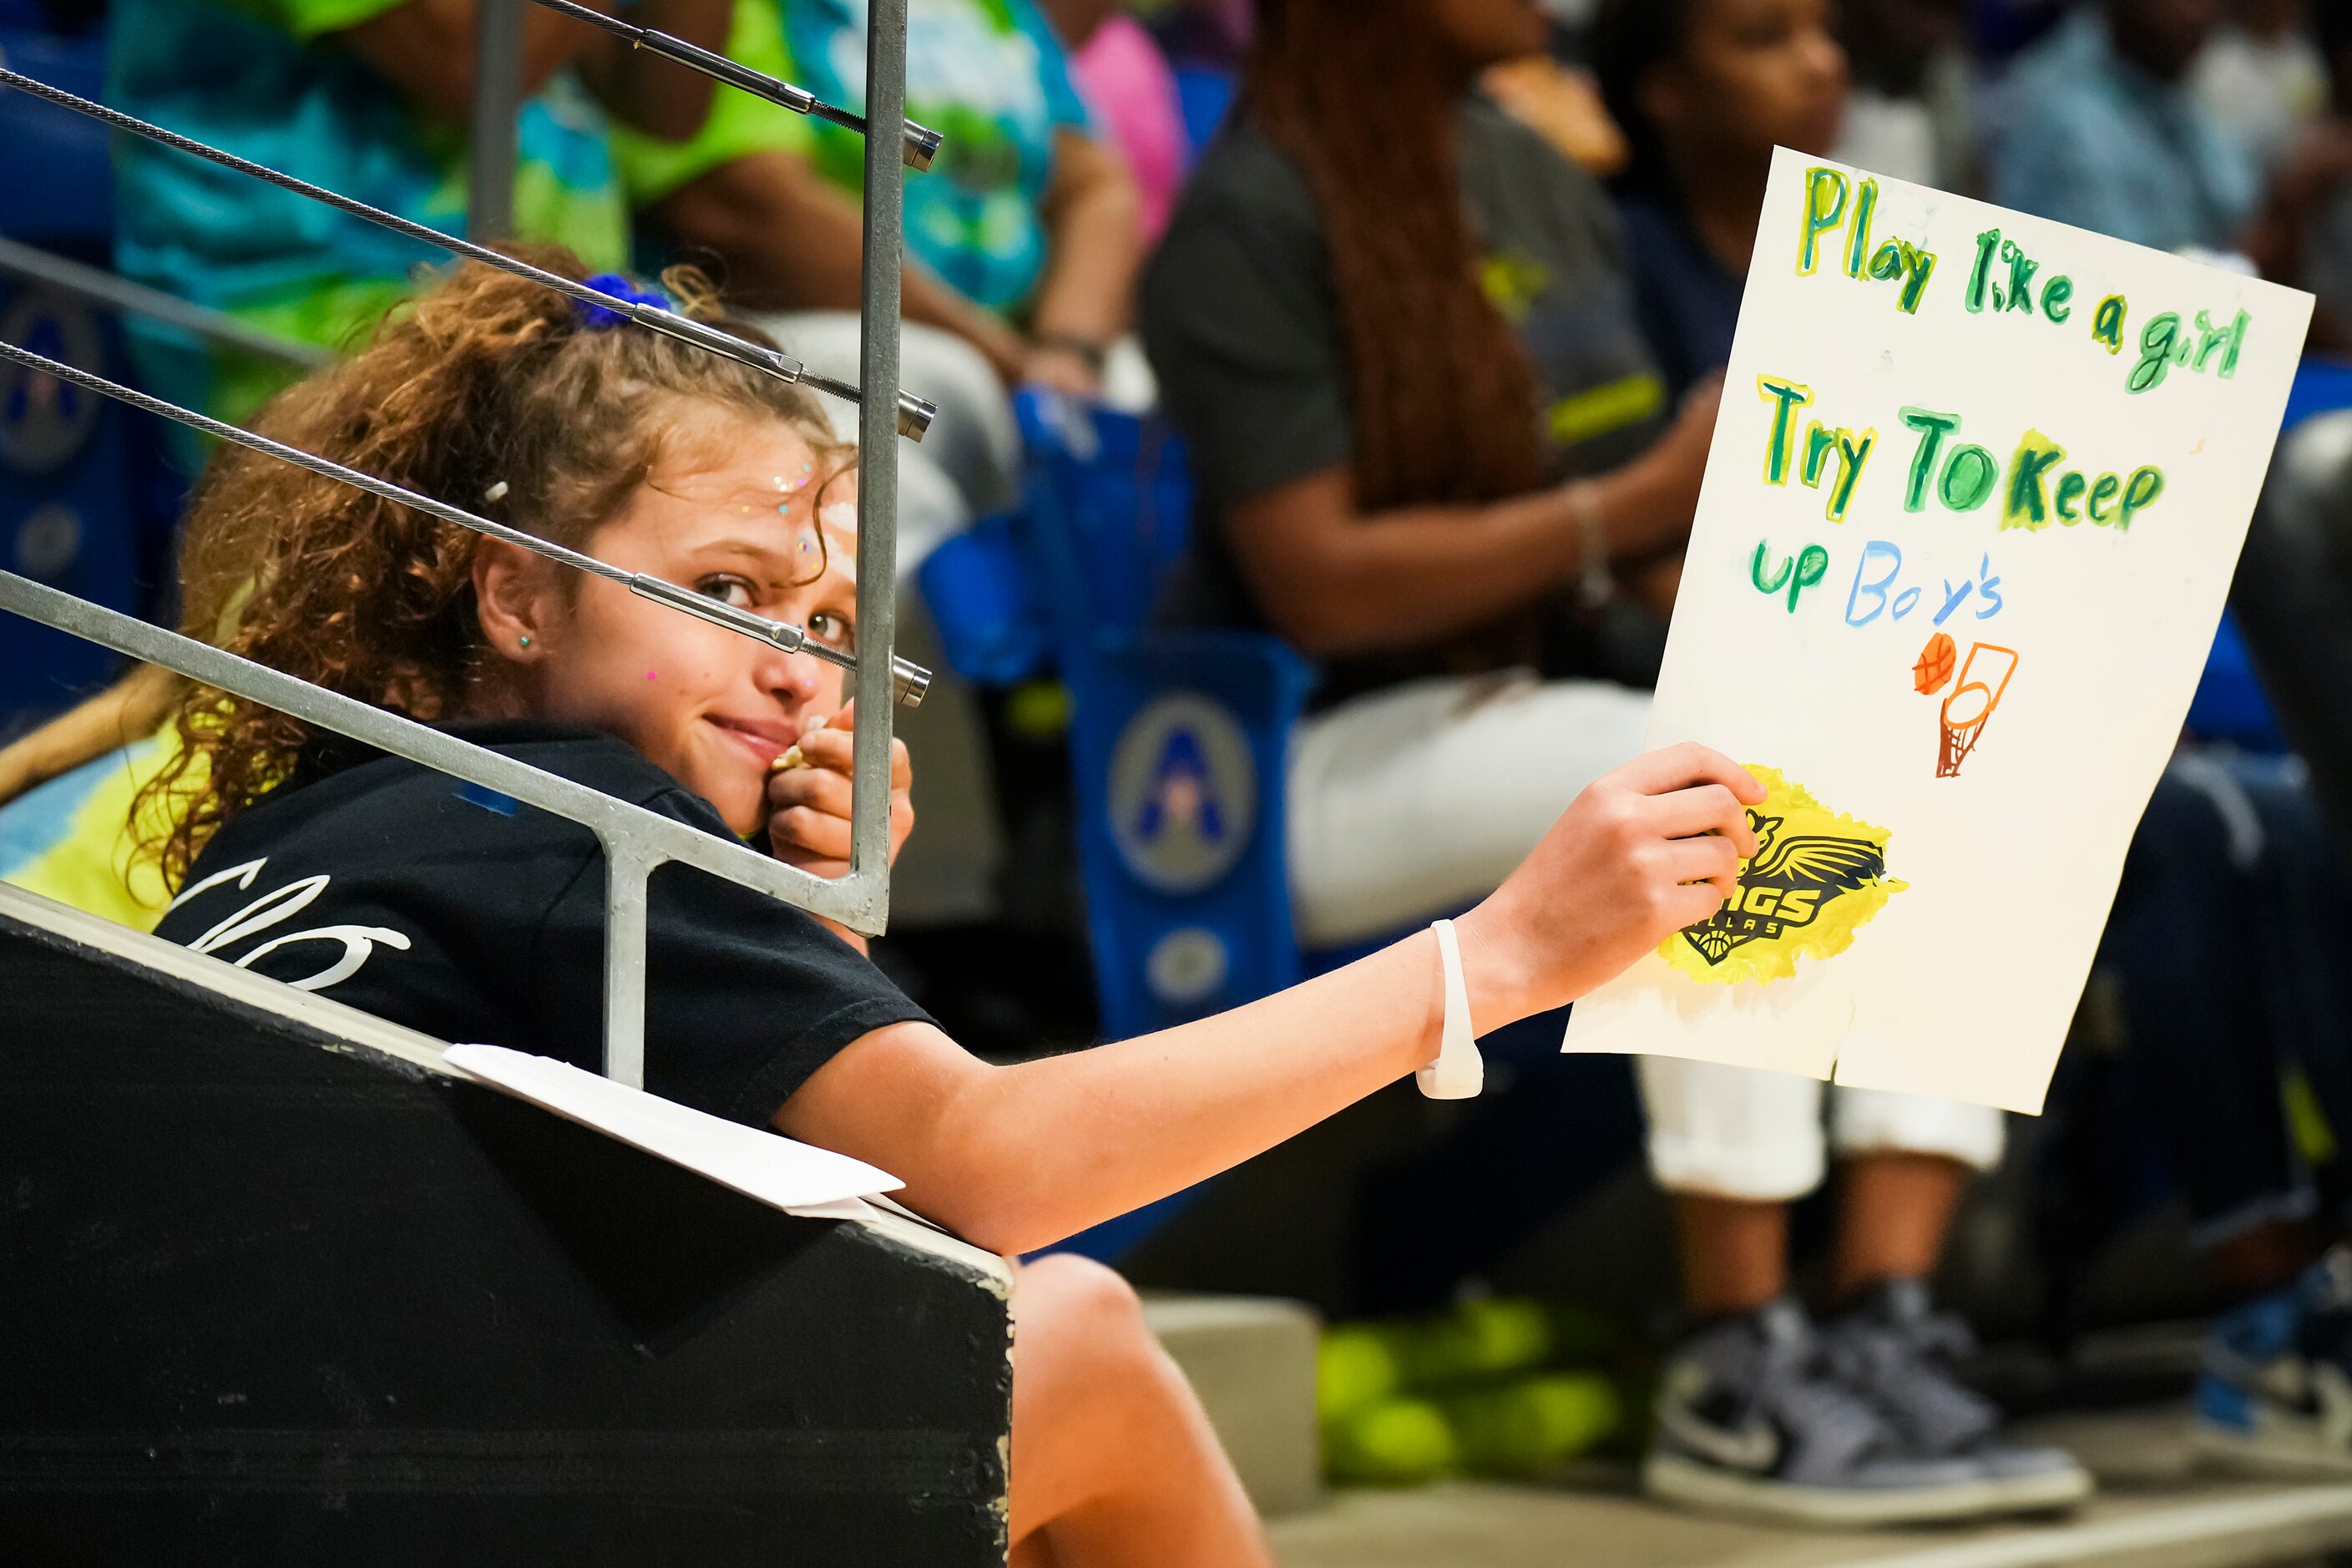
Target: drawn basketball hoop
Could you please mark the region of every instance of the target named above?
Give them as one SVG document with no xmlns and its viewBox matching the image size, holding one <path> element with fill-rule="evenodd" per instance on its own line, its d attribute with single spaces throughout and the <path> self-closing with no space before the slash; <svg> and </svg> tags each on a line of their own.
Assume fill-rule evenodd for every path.
<svg viewBox="0 0 2352 1568">
<path fill-rule="evenodd" d="M 1937 777 L 1957 777 L 1960 763 L 1976 744 L 1991 710 L 1991 703 L 1980 688 L 1956 693 L 1943 703 L 1941 712 L 1941 745 Z M 1955 710 L 1966 699 L 1973 702 L 1969 716 L 1960 717 Z"/>
<path fill-rule="evenodd" d="M 1958 683 L 1940 706 L 1941 744 L 1936 776 L 1941 778 L 1957 777 L 1961 763 L 1977 745 L 1984 727 L 2000 702 L 2019 661 L 2014 649 L 1979 643 L 1972 646 L 1958 672 Z M 1988 664 L 2000 667 L 1997 679 L 1988 676 L 1971 679 L 1971 671 L 1980 655 L 1990 655 Z"/>
</svg>

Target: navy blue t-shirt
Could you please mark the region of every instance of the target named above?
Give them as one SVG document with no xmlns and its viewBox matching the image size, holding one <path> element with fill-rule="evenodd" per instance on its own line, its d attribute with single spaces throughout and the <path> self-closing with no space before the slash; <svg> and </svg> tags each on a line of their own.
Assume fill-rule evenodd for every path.
<svg viewBox="0 0 2352 1568">
<path fill-rule="evenodd" d="M 604 899 L 603 854 L 591 829 L 399 758 L 341 741 L 320 748 L 296 777 L 232 819 L 205 845 L 158 935 L 452 1043 L 498 1044 L 598 1070 L 602 1065 Z M 689 866 L 660 867 L 648 881 L 646 1017 L 646 1089 L 686 1106 L 762 1126 L 812 1073 L 867 1032 L 929 1016 L 863 955 L 804 911 Z M 717 810 L 621 740 L 593 729 L 522 721 L 451 724 L 458 737 L 718 836 L 732 837 Z"/>
<path fill-rule="evenodd" d="M 1744 279 L 1727 268 L 1696 233 L 1677 204 L 1666 196 L 1643 194 L 1621 198 L 1619 208 L 1634 283 L 1637 315 L 1643 332 L 1673 395 L 1678 398 L 1694 384 L 1727 363 L 1743 294 Z"/>
</svg>

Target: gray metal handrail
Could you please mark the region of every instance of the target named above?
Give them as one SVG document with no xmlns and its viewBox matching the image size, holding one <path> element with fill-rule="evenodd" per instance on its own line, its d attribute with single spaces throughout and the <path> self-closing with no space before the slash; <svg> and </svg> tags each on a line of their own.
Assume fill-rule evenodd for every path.
<svg viewBox="0 0 2352 1568">
<path fill-rule="evenodd" d="M 883 908 L 871 895 L 879 879 L 824 879 L 743 847 L 383 710 L 5 571 L 0 571 L 0 607 L 378 748 L 565 817 L 595 831 L 608 859 L 607 925 L 605 1058 L 607 1076 L 641 1086 L 645 879 L 653 868 L 669 860 L 689 865 L 873 935 L 881 930 Z"/>
<path fill-rule="evenodd" d="M 0 83 L 120 131 L 255 178 L 408 238 L 523 279 L 789 383 L 803 383 L 853 403 L 863 399 L 861 389 L 808 370 L 800 361 L 671 310 L 632 300 L 521 260 L 499 250 L 375 207 L 100 103 L 63 90 L 0 65 Z M 936 414 L 936 406 L 919 397 L 898 393 L 893 398 L 898 432 L 919 442 Z"/>
<path fill-rule="evenodd" d="M 804 652 L 846 670 L 856 669 L 858 657 L 809 638 L 803 626 L 764 617 L 657 577 L 620 568 L 599 559 L 233 425 L 181 407 L 74 366 L 0 340 L 0 363 L 12 363 L 165 418 L 204 434 L 538 554 L 576 571 L 604 578 L 636 595 L 790 653 Z M 929 671 L 893 656 L 893 695 L 908 706 L 919 706 L 931 681 Z"/>
<path fill-rule="evenodd" d="M 321 368 L 335 357 L 324 349 L 271 334 L 224 312 L 188 302 L 173 295 L 125 279 L 114 273 L 0 237 L 0 272 L 74 295 L 115 313 L 141 316 L 257 357 L 307 370 Z"/>
<path fill-rule="evenodd" d="M 853 676 L 859 713 L 853 738 L 851 870 L 826 880 L 705 832 L 241 657 L 0 570 L 0 607 L 579 823 L 596 834 L 607 863 L 604 1062 L 607 1077 L 643 1087 L 647 877 L 667 860 L 693 866 L 871 936 L 887 927 L 894 684 L 904 663 L 894 653 L 901 262 L 904 162 L 869 138 L 865 148 L 858 537 L 856 597 L 861 653 Z M 870 0 L 867 96 L 868 115 L 884 125 L 903 121 L 907 0 Z M 115 121 L 125 118 L 0 68 L 0 80 Z M 189 414 L 133 393 L 139 405 Z M 672 605 L 712 618 L 705 607 Z M 5 355 L 22 366 L 30 354 Z M 348 200 L 320 192 L 333 205 Z"/>
<path fill-rule="evenodd" d="M 869 134 L 869 118 L 824 101 L 804 89 L 746 67 L 724 56 L 650 28 L 645 28 L 572 0 L 532 0 L 533 4 L 610 33 L 644 50 L 793 111 L 829 121 L 864 136 Z M 902 118 L 903 162 L 919 172 L 929 171 L 943 140 L 939 132 Z"/>
</svg>

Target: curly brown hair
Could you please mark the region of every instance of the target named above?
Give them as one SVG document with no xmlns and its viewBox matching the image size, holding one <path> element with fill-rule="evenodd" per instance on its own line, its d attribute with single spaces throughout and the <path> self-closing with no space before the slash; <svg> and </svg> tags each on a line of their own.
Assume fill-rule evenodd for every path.
<svg viewBox="0 0 2352 1568">
<path fill-rule="evenodd" d="M 695 416 L 717 411 L 788 421 L 838 468 L 845 451 L 809 393 L 709 352 L 636 327 L 593 328 L 567 297 L 476 262 L 389 314 L 360 353 L 277 396 L 256 419 L 256 429 L 279 441 L 575 549 L 618 510 Z M 209 465 L 192 501 L 180 562 L 185 632 L 323 688 L 429 723 L 459 716 L 485 655 L 470 574 L 480 535 L 241 447 L 225 447 Z M 176 888 L 211 834 L 292 774 L 320 738 L 301 721 L 218 689 L 194 687 L 177 708 L 178 754 L 142 794 L 133 821 L 163 824 L 140 844 Z M 758 329 L 725 319 L 707 278 L 676 268 L 663 279 L 684 312 L 771 347 Z M 571 253 L 547 247 L 517 252 L 576 280 L 587 273 Z"/>
</svg>

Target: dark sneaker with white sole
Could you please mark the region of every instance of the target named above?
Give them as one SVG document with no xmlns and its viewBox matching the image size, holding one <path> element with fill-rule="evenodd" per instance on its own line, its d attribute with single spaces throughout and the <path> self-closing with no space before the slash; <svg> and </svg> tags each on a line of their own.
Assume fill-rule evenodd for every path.
<svg viewBox="0 0 2352 1568">
<path fill-rule="evenodd" d="M 1875 1405 L 1909 1448 L 1925 1456 L 1966 1459 L 1979 1467 L 1988 1512 L 2036 1510 L 2067 1507 L 2088 1497 L 2095 1488 L 2092 1475 L 2066 1450 L 2055 1447 L 2019 1445 L 2004 1437 L 2000 1408 L 1964 1381 L 1960 1371 L 1976 1351 L 1972 1333 L 1958 1315 L 1934 1310 L 1922 1280 L 1895 1280 L 1882 1285 L 1822 1331 L 1825 1355 L 1838 1380 Z"/>
<path fill-rule="evenodd" d="M 2352 1474 L 2352 1258 L 2339 1246 L 2288 1287 L 2221 1314 L 2208 1328 L 2202 1350 L 2202 1371 L 2196 1389 L 2192 1434 L 2203 1457 L 2228 1468 L 2249 1472 L 2305 1477 Z"/>
<path fill-rule="evenodd" d="M 1701 1331 L 1676 1348 L 1662 1370 L 1651 1447 L 1643 1465 L 1643 1487 L 1653 1497 L 1684 1505 L 1813 1526 L 1866 1526 L 1972 1517 L 1992 1510 L 1984 1467 L 1971 1458 L 1922 1455 L 1912 1448 L 1881 1411 L 1833 1375 L 1818 1332 L 1795 1303 L 1783 1300 Z"/>
</svg>

